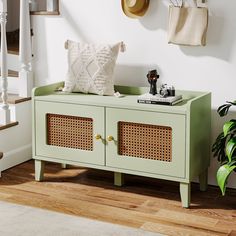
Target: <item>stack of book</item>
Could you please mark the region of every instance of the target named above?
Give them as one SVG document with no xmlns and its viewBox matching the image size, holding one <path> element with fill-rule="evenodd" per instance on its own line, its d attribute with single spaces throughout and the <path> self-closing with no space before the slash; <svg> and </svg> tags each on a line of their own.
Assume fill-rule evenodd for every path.
<svg viewBox="0 0 236 236">
<path fill-rule="evenodd" d="M 137 102 L 140 103 L 152 104 L 169 105 L 174 105 L 182 101 L 182 95 L 171 96 L 165 97 L 161 97 L 160 94 L 153 95 L 149 93 L 148 93 L 138 96 Z"/>
</svg>

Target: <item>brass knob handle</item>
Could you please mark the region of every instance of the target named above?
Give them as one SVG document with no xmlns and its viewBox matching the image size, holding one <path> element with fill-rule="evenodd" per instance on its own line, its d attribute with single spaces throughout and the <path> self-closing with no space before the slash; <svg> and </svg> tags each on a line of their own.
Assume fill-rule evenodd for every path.
<svg viewBox="0 0 236 236">
<path fill-rule="evenodd" d="M 97 140 L 101 139 L 101 135 L 99 134 L 95 134 L 94 138 L 95 136 L 95 140 L 96 138 Z"/>
<path fill-rule="evenodd" d="M 108 141 L 110 141 L 114 140 L 114 137 L 109 135 L 107 138 Z"/>
</svg>

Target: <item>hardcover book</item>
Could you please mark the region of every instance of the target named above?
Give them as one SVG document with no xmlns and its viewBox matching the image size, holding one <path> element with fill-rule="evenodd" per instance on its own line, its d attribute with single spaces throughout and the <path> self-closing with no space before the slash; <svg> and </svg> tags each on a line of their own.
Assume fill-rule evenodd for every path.
<svg viewBox="0 0 236 236">
<path fill-rule="evenodd" d="M 182 101 L 182 95 L 171 96 L 165 97 L 161 97 L 160 94 L 153 95 L 149 93 L 148 93 L 138 96 L 137 102 L 140 103 L 152 104 L 169 105 L 174 105 Z"/>
</svg>

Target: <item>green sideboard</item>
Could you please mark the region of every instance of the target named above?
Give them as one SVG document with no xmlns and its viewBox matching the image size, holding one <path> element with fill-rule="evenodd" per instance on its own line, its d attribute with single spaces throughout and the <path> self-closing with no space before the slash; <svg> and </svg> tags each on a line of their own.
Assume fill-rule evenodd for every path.
<svg viewBox="0 0 236 236">
<path fill-rule="evenodd" d="M 88 94 L 55 92 L 57 88 L 63 86 L 63 82 L 35 88 L 32 95 L 33 99 L 33 157 L 35 161 L 35 179 L 40 182 L 43 178 L 45 161 L 57 162 L 64 165 L 69 164 L 105 170 L 114 171 L 114 184 L 120 187 L 123 183 L 123 177 L 125 173 L 180 182 L 180 193 L 183 207 L 189 207 L 190 201 L 190 188 L 191 182 L 195 177 L 199 177 L 200 190 L 204 191 L 207 187 L 207 171 L 210 160 L 211 94 L 206 92 L 184 91 L 175 91 L 183 96 L 183 101 L 173 106 L 142 104 L 137 103 L 137 96 L 148 91 L 148 88 L 116 86 L 116 90 L 125 95 L 120 98 L 109 96 L 101 96 Z"/>
</svg>

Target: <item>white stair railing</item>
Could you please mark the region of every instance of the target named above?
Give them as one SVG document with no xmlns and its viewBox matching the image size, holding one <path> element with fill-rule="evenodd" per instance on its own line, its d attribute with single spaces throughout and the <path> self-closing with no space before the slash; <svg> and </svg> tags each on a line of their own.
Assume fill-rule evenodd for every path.
<svg viewBox="0 0 236 236">
<path fill-rule="evenodd" d="M 20 81 L 19 96 L 24 97 L 29 97 L 31 96 L 31 92 L 33 85 L 32 61 L 31 40 L 30 18 L 29 7 L 29 0 L 20 0 L 20 48 L 19 53 L 20 67 L 20 71 L 19 75 Z"/>
<path fill-rule="evenodd" d="M 10 123 L 10 111 L 7 99 L 8 99 L 8 92 L 7 94 L 8 87 L 8 83 L 7 78 L 8 74 L 7 59 L 7 47 L 6 32 L 7 12 L 7 0 L 0 0 L 0 14 L 1 34 L 1 69 L 2 89 L 2 93 L 1 97 L 2 99 L 2 103 L 0 111 L 0 124 L 2 125 L 6 125 Z"/>
</svg>

